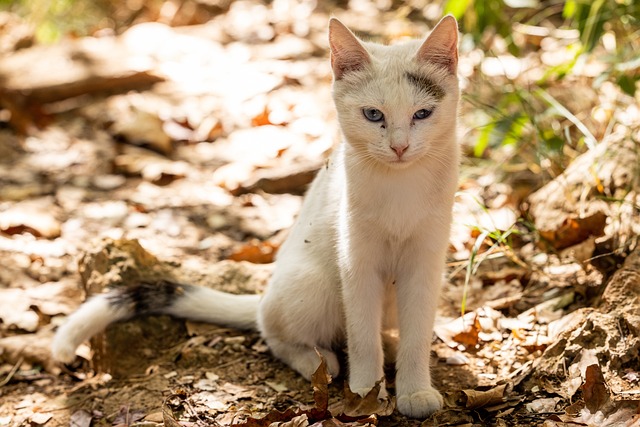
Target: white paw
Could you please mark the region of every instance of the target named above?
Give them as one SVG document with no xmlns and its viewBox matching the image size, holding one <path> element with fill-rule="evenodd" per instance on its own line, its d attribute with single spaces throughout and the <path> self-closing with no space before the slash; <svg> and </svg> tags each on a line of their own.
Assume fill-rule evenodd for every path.
<svg viewBox="0 0 640 427">
<path fill-rule="evenodd" d="M 399 395 L 397 399 L 397 408 L 401 414 L 414 418 L 423 418 L 436 411 L 442 408 L 443 404 L 443 399 L 439 392 L 434 388 L 428 388 L 430 389 L 415 392 L 410 394 Z"/>
</svg>

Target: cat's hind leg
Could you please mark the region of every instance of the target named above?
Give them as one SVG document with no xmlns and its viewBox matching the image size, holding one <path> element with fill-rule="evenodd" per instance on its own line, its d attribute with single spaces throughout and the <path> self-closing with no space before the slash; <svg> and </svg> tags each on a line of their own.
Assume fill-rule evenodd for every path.
<svg viewBox="0 0 640 427">
<path fill-rule="evenodd" d="M 300 373 L 305 378 L 309 381 L 320 364 L 320 358 L 317 353 L 318 352 L 326 359 L 327 369 L 333 378 L 337 377 L 340 370 L 338 358 L 332 350 L 300 344 L 294 344 L 275 338 L 267 338 L 266 342 L 274 356 L 278 358 Z"/>
</svg>

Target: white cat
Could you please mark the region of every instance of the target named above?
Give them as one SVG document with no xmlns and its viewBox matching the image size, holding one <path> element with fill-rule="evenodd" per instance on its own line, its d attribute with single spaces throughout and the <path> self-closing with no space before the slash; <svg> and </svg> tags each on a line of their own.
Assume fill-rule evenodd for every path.
<svg viewBox="0 0 640 427">
<path fill-rule="evenodd" d="M 319 363 L 314 347 L 326 357 L 331 375 L 337 375 L 340 367 L 333 349 L 347 341 L 350 389 L 365 395 L 383 375 L 383 330 L 399 327 L 396 386 L 398 411 L 410 417 L 423 417 L 442 407 L 442 397 L 432 385 L 429 364 L 432 333 L 442 279 L 454 196 L 457 186 L 459 153 L 456 136 L 456 125 L 459 94 L 457 75 L 457 25 L 454 18 L 446 15 L 423 43 L 413 41 L 391 46 L 362 42 L 335 18 L 330 21 L 329 34 L 334 96 L 344 140 L 312 184 L 296 223 L 279 252 L 274 273 L 265 294 L 236 296 L 205 288 L 166 282 L 120 289 L 91 298 L 60 327 L 53 343 L 53 356 L 64 363 L 73 360 L 78 345 L 113 322 L 141 314 L 162 313 L 241 328 L 258 328 L 273 354 L 309 379 Z"/>
</svg>

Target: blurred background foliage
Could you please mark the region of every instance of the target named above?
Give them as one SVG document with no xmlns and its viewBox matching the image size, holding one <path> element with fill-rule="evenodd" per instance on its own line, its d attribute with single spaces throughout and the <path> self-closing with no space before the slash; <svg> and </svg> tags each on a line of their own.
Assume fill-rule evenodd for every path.
<svg viewBox="0 0 640 427">
<path fill-rule="evenodd" d="M 574 85 L 576 93 L 569 93 L 568 97 L 580 98 L 586 85 L 595 91 L 609 90 L 607 83 L 614 83 L 623 94 L 635 97 L 640 73 L 640 3 L 635 0 L 487 0 L 446 0 L 443 11 L 459 18 L 462 33 L 473 39 L 473 44 L 491 54 L 495 44 L 492 39 L 498 36 L 506 45 L 508 53 L 520 58 L 526 57 L 532 49 L 543 49 L 544 37 L 556 35 L 560 42 L 556 49 L 565 57 L 561 63 L 546 67 L 542 75 L 524 87 L 516 81 L 508 82 L 498 97 L 487 97 L 485 92 L 471 92 L 466 95 L 467 100 L 486 114 L 486 125 L 479 126 L 472 154 L 480 158 L 489 150 L 511 145 L 514 156 L 527 152 L 527 161 L 555 169 L 558 174 L 576 154 L 592 147 L 614 127 L 615 123 L 612 119 L 602 132 L 593 132 L 585 122 L 594 114 L 611 115 L 609 111 L 571 111 L 564 104 L 551 94 L 559 88 Z M 586 67 L 599 70 L 594 77 L 594 71 L 583 72 Z M 571 37 L 570 31 L 577 32 L 576 37 Z M 574 76 L 576 68 L 582 70 Z M 498 57 L 501 52 L 492 52 Z"/>
<path fill-rule="evenodd" d="M 554 41 L 553 50 L 563 58 L 551 65 L 539 63 L 539 76 L 524 82 L 514 77 L 499 81 L 482 73 L 473 72 L 465 96 L 467 104 L 478 111 L 474 124 L 464 123 L 473 130 L 466 142 L 468 154 L 478 159 L 494 157 L 497 152 L 507 153 L 497 163 L 520 164 L 529 169 L 551 170 L 551 175 L 559 173 L 576 154 L 588 149 L 610 132 L 615 120 L 611 119 L 602 129 L 594 130 L 592 115 L 612 116 L 610 109 L 580 111 L 580 106 L 569 105 L 585 85 L 594 91 L 609 90 L 611 83 L 623 94 L 635 98 L 640 71 L 640 2 L 633 0 L 446 0 L 432 2 L 425 0 L 369 0 L 383 12 L 395 11 L 409 20 L 423 20 L 432 26 L 436 17 L 425 13 L 409 13 L 405 11 L 433 10 L 434 4 L 444 13 L 451 13 L 459 20 L 463 39 L 461 49 L 464 55 L 480 49 L 484 58 L 494 56 L 500 64 L 512 57 L 521 60 L 549 49 L 550 40 Z M 35 28 L 36 40 L 49 44 L 66 37 L 119 33 L 137 22 L 157 21 L 175 25 L 199 24 L 228 9 L 232 1 L 223 0 L 0 0 L 0 8 L 22 15 Z M 326 2 L 309 2 L 330 14 L 340 9 L 359 8 L 364 0 L 334 0 Z M 585 66 L 598 70 L 595 76 L 591 71 L 585 79 Z"/>
</svg>

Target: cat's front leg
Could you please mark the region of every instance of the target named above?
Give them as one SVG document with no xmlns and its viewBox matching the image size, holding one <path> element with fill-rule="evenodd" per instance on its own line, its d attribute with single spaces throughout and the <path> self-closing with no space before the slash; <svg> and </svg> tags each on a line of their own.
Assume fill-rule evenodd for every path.
<svg viewBox="0 0 640 427">
<path fill-rule="evenodd" d="M 357 250 L 351 250 L 341 269 L 343 305 L 345 313 L 349 371 L 349 385 L 352 391 L 364 396 L 372 389 L 376 382 L 383 378 L 384 374 L 383 369 L 384 358 L 381 334 L 384 291 L 383 281 L 373 268 L 377 264 L 370 258 L 370 254 L 361 253 Z M 381 395 L 387 395 L 384 386 L 381 390 Z"/>
<path fill-rule="evenodd" d="M 402 414 L 416 418 L 424 417 L 442 408 L 443 400 L 440 394 L 431 384 L 430 361 L 431 342 L 442 277 L 444 258 L 440 253 L 427 253 L 420 251 L 424 255 L 412 265 L 406 265 L 403 273 L 396 279 L 400 338 L 396 365 L 397 369 L 396 384 L 398 409 Z"/>
</svg>

